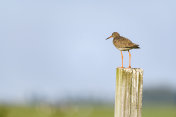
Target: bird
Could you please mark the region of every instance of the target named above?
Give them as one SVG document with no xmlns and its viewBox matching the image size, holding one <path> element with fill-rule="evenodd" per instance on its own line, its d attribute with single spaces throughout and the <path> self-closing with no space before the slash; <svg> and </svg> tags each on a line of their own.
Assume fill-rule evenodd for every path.
<svg viewBox="0 0 176 117">
<path fill-rule="evenodd" d="M 113 43 L 116 48 L 121 51 L 122 65 L 120 68 L 124 68 L 123 65 L 123 55 L 122 51 L 128 51 L 129 55 L 129 67 L 127 68 L 131 68 L 131 55 L 130 50 L 133 49 L 139 49 L 140 48 L 139 45 L 134 43 L 130 40 L 129 39 L 122 36 L 119 36 L 121 35 L 117 32 L 113 32 L 111 36 L 107 38 L 106 39 L 106 40 L 112 38 L 113 38 Z"/>
</svg>

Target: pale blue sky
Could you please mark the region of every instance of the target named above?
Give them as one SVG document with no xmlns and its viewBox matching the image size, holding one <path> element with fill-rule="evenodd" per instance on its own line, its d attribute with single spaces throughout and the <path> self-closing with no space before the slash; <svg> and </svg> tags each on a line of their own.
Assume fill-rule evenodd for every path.
<svg viewBox="0 0 176 117">
<path fill-rule="evenodd" d="M 105 96 L 105 98 L 113 98 L 115 87 L 115 68 L 121 66 L 121 59 L 120 52 L 113 45 L 111 40 L 105 40 L 112 32 L 117 31 L 122 35 L 130 39 L 135 43 L 139 44 L 141 48 L 140 50 L 132 50 L 132 67 L 144 68 L 144 88 L 164 84 L 176 88 L 176 79 L 174 75 L 176 64 L 176 51 L 174 53 L 176 41 L 176 12 L 176 2 L 173 0 L 150 0 L 144 1 L 136 0 L 130 1 L 106 0 L 89 0 L 85 1 L 81 0 L 25 0 L 5 0 L 0 2 L 0 61 L 0 76 L 1 80 L 0 85 L 0 100 L 24 100 L 34 93 L 43 95 L 48 98 L 59 98 L 70 95 L 93 96 Z M 128 67 L 128 56 L 127 52 L 124 52 L 124 65 Z"/>
</svg>

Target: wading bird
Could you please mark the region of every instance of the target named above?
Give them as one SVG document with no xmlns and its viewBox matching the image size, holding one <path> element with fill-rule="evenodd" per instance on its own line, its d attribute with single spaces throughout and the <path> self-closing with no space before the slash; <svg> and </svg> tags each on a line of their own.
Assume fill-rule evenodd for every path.
<svg viewBox="0 0 176 117">
<path fill-rule="evenodd" d="M 139 49 L 140 48 L 139 45 L 135 44 L 131 41 L 128 39 L 124 37 L 120 36 L 120 34 L 116 32 L 113 32 L 111 36 L 106 39 L 106 40 L 112 38 L 113 36 L 113 43 L 115 47 L 121 51 L 122 63 L 122 67 L 120 68 L 123 68 L 123 55 L 122 51 L 128 51 L 129 55 L 129 67 L 127 68 L 131 68 L 131 55 L 129 50 L 134 49 Z"/>
</svg>

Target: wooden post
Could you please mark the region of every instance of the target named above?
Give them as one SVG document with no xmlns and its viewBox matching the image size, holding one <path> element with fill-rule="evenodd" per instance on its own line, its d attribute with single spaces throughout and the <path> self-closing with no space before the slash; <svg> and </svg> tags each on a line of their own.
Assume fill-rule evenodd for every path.
<svg viewBox="0 0 176 117">
<path fill-rule="evenodd" d="M 142 99 L 143 81 L 143 70 L 138 68 L 131 68 L 127 69 L 123 68 L 117 68 L 116 81 L 116 87 L 115 104 L 115 117 L 141 117 L 142 103 Z"/>
</svg>

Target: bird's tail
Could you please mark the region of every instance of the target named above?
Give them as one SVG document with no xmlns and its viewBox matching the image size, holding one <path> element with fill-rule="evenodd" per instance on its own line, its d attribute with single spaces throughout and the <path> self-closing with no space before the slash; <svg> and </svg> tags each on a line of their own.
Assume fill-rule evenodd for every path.
<svg viewBox="0 0 176 117">
<path fill-rule="evenodd" d="M 140 49 L 139 45 L 136 44 L 132 47 L 135 49 Z"/>
</svg>

